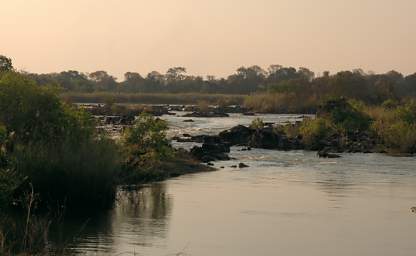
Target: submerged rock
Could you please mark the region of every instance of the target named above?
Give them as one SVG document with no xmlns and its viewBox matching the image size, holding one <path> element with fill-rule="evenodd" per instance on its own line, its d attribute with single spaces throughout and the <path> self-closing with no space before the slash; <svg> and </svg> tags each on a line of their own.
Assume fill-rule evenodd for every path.
<svg viewBox="0 0 416 256">
<path fill-rule="evenodd" d="M 416 207 L 412 207 L 411 210 L 413 213 L 416 213 Z"/>
<path fill-rule="evenodd" d="M 241 168 L 248 168 L 249 166 L 243 163 L 239 163 L 238 167 Z"/>
<path fill-rule="evenodd" d="M 320 151 L 317 152 L 319 153 L 317 153 L 320 158 L 340 158 L 341 156 L 334 153 L 330 153 L 329 150 L 330 149 L 325 148 L 327 149 L 324 149 Z"/>
<path fill-rule="evenodd" d="M 191 113 L 183 115 L 183 117 L 204 117 L 208 118 L 221 117 L 228 117 L 230 116 L 226 113 L 218 112 L 198 112 L 196 111 Z"/>
</svg>

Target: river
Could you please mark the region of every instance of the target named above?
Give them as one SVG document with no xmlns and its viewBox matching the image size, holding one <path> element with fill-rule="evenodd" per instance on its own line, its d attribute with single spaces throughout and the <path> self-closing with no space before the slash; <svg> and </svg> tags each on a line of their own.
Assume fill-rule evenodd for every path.
<svg viewBox="0 0 416 256">
<path fill-rule="evenodd" d="M 70 243 L 70 249 L 80 255 L 184 255 L 207 256 L 218 255 L 235 256 L 272 255 L 332 255 L 387 255 L 416 255 L 416 214 L 409 209 L 416 205 L 416 158 L 399 158 L 378 154 L 343 154 L 341 159 L 318 159 L 315 152 L 295 151 L 287 152 L 256 149 L 251 151 L 242 151 L 237 147 L 233 147 L 230 156 L 236 160 L 214 163 L 218 171 L 188 175 L 146 186 L 138 190 L 120 188 L 118 202 L 113 210 L 91 218 L 83 223 L 75 222 L 72 226 L 72 231 L 77 234 L 75 240 Z M 163 116 L 170 124 L 169 136 L 185 133 L 194 134 L 214 134 L 238 124 L 249 124 L 255 117 L 234 114 L 228 118 L 193 118 L 195 122 L 185 124 L 184 118 L 175 116 Z M 298 120 L 300 116 L 286 115 L 265 115 L 261 117 L 267 122 L 285 122 Z M 242 162 L 250 168 L 238 169 L 229 167 Z M 193 144 L 189 143 L 181 144 L 175 142 L 175 146 L 190 148 Z"/>
</svg>

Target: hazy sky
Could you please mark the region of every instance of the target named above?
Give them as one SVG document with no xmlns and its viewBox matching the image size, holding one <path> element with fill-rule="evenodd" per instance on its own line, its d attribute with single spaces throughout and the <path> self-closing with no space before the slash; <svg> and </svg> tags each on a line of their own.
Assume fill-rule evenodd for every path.
<svg viewBox="0 0 416 256">
<path fill-rule="evenodd" d="M 395 69 L 407 74 L 416 72 L 416 0 L 132 0 L 0 0 L 0 53 L 12 57 L 16 68 L 34 72 L 52 72 L 73 69 L 88 72 L 104 69 L 119 77 L 126 71 L 136 71 L 144 75 L 153 70 L 164 72 L 171 66 L 186 66 L 190 74 L 223 76 L 231 73 L 240 66 L 257 64 L 266 68 L 269 64 L 279 64 L 296 67 L 305 66 L 315 71 L 361 68 L 378 72 Z"/>
</svg>

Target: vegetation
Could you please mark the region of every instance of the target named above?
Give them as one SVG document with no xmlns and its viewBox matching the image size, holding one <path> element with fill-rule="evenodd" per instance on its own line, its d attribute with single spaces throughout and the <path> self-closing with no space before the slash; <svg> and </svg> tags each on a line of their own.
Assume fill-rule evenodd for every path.
<svg viewBox="0 0 416 256">
<path fill-rule="evenodd" d="M 88 103 L 106 103 L 110 97 L 117 103 L 154 104 L 174 104 L 181 105 L 190 104 L 194 105 L 204 101 L 214 105 L 238 105 L 244 103 L 245 95 L 214 94 L 194 93 L 185 92 L 181 93 L 125 93 L 103 92 L 84 93 L 76 92 L 64 92 L 59 95 L 65 102 Z"/>
<path fill-rule="evenodd" d="M 398 105 L 393 107 L 388 104 L 383 104 L 384 107 L 375 108 L 368 110 L 369 114 L 373 117 L 375 121 L 372 125 L 372 128 L 380 138 L 381 142 L 390 153 L 409 153 L 413 154 L 416 153 L 416 101 L 411 101 L 402 105 Z"/>
<path fill-rule="evenodd" d="M 123 142 L 125 153 L 125 160 L 120 177 L 122 183 L 139 183 L 163 180 L 167 178 L 180 175 L 186 173 L 209 170 L 209 169 L 202 166 L 183 150 L 177 150 L 172 147 L 166 137 L 165 133 L 168 128 L 166 121 L 156 118 L 147 114 L 142 114 L 136 121 L 134 125 L 125 132 L 123 138 Z"/>
<path fill-rule="evenodd" d="M 0 254 L 16 254 L 22 252 L 30 254 L 40 253 L 46 250 L 46 242 L 51 219 L 38 217 L 39 212 L 87 209 L 105 209 L 113 205 L 117 185 L 157 181 L 182 174 L 210 169 L 204 168 L 185 151 L 173 149 L 166 137 L 167 122 L 148 115 L 142 115 L 124 133 L 121 141 L 113 141 L 104 133 L 97 133 L 95 120 L 89 114 L 63 102 L 67 101 L 90 102 L 105 102 L 108 113 L 126 113 L 133 110 L 114 104 L 126 102 L 185 104 L 197 104 L 203 111 L 211 104 L 227 105 L 244 103 L 249 108 L 260 112 L 317 113 L 316 119 L 307 119 L 302 123 L 282 128 L 287 136 L 301 141 L 306 149 L 317 150 L 329 147 L 342 151 L 363 152 L 416 153 L 416 88 L 416 74 L 405 77 L 394 71 L 384 74 L 366 74 L 360 70 L 341 72 L 331 76 L 327 72 L 321 77 L 315 77 L 312 71 L 304 68 L 299 69 L 271 66 L 267 72 L 256 66 L 238 69 L 236 73 L 225 79 L 203 78 L 186 75 L 186 69 L 179 67 L 169 69 L 165 75 L 153 71 L 144 78 L 133 72 L 126 73 L 124 82 L 118 83 L 115 78 L 103 71 L 98 71 L 87 75 L 73 70 L 56 74 L 30 74 L 16 72 L 9 58 L 0 55 Z M 261 119 L 255 119 L 251 125 L 252 129 L 261 130 L 265 125 Z M 13 209 L 18 218 L 11 218 Z M 63 90 L 63 100 L 57 95 Z"/>
<path fill-rule="evenodd" d="M 412 154 L 416 153 L 416 105 L 415 101 L 404 102 L 403 104 L 387 102 L 379 106 L 369 106 L 353 100 L 347 100 L 344 98 L 334 98 L 325 102 L 319 106 L 316 118 L 310 119 L 306 119 L 299 124 L 282 127 L 278 128 L 291 138 L 300 138 L 306 149 L 317 150 L 328 148 L 338 151 L 367 152 L 386 152 L 396 154 Z"/>
<path fill-rule="evenodd" d="M 16 73 L 12 72 L 3 75 L 0 81 L 0 120 L 4 125 L 8 145 L 5 150 L 9 160 L 8 168 L 26 180 L 23 189 L 27 189 L 28 183 L 33 186 L 40 199 L 38 203 L 50 205 L 81 205 L 93 207 L 102 207 L 111 202 L 114 195 L 114 179 L 116 175 L 118 162 L 115 144 L 104 137 L 99 137 L 95 132 L 95 125 L 92 118 L 85 113 L 63 104 L 51 89 L 39 87 L 35 83 Z"/>
<path fill-rule="evenodd" d="M 255 119 L 251 122 L 250 127 L 252 129 L 260 129 L 264 128 L 265 125 L 262 119 L 258 118 Z"/>
<path fill-rule="evenodd" d="M 243 67 L 238 68 L 235 73 L 230 75 L 226 78 L 217 79 L 213 76 L 201 77 L 186 74 L 186 69 L 182 67 L 171 68 L 164 74 L 154 71 L 144 77 L 135 72 L 127 72 L 122 82 L 117 82 L 115 78 L 104 71 L 99 71 L 87 74 L 76 71 L 65 71 L 60 73 L 44 74 L 24 74 L 36 81 L 41 85 L 52 84 L 59 85 L 68 96 L 76 99 L 77 93 L 94 93 L 90 96 L 81 94 L 83 98 L 93 99 L 103 94 L 95 94 L 101 92 L 113 92 L 124 96 L 116 96 L 123 101 L 141 100 L 147 101 L 143 98 L 138 98 L 137 93 L 145 93 L 156 94 L 153 99 L 165 104 L 166 96 L 159 98 L 160 94 L 194 93 L 211 94 L 254 94 L 254 99 L 248 99 L 246 104 L 256 106 L 256 99 L 267 99 L 267 103 L 258 103 L 257 110 L 262 111 L 284 111 L 309 110 L 317 107 L 317 103 L 329 97 L 345 97 L 362 101 L 368 104 L 380 104 L 388 99 L 397 100 L 416 96 L 416 74 L 405 76 L 395 70 L 382 74 L 366 73 L 359 69 L 351 71 L 342 71 L 332 75 L 328 72 L 324 72 L 322 76 L 317 76 L 307 68 L 284 67 L 279 65 L 271 65 L 266 71 L 259 66 Z M 178 104 L 186 104 L 183 97 Z M 171 95 L 168 103 L 174 103 Z M 280 109 L 289 106 L 289 109 Z"/>
<path fill-rule="evenodd" d="M 133 127 L 124 134 L 123 141 L 117 142 L 108 138 L 106 134 L 97 133 L 95 120 L 85 112 L 62 102 L 57 95 L 56 87 L 40 86 L 26 76 L 11 70 L 0 72 L 0 254 L 41 254 L 48 251 L 47 240 L 50 225 L 56 220 L 51 217 L 41 215 L 45 213 L 55 214 L 61 212 L 70 213 L 74 211 L 99 210 L 107 209 L 114 204 L 117 184 L 132 184 L 138 182 L 151 182 L 182 174 L 201 170 L 199 163 L 191 158 L 187 152 L 174 150 L 170 145 L 165 134 L 168 125 L 163 121 L 148 115 L 140 116 Z"/>
</svg>

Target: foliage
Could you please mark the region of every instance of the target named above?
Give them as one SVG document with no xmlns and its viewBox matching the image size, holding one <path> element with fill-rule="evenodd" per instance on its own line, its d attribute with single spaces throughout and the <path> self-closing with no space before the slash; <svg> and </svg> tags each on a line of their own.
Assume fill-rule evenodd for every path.
<svg viewBox="0 0 416 256">
<path fill-rule="evenodd" d="M 246 67 L 240 67 L 232 74 L 225 78 L 217 78 L 208 75 L 206 79 L 199 76 L 188 75 L 185 67 L 171 67 L 163 74 L 155 70 L 144 76 L 136 72 L 125 72 L 124 81 L 117 82 L 116 78 L 104 71 L 98 71 L 88 74 L 73 70 L 49 74 L 25 74 L 40 84 L 59 84 L 67 92 L 87 92 L 160 93 L 190 93 L 243 94 L 247 95 L 252 93 L 267 92 L 274 94 L 287 95 L 281 97 L 294 97 L 299 102 L 309 102 L 311 98 L 315 100 L 315 107 L 319 100 L 329 97 L 345 97 L 362 101 L 368 104 L 380 104 L 389 99 L 398 100 L 408 97 L 416 97 L 416 74 L 405 76 L 395 71 L 391 71 L 383 74 L 366 73 L 359 69 L 348 71 L 341 71 L 332 75 L 325 71 L 322 76 L 317 76 L 309 69 L 302 67 L 297 69 L 292 67 L 284 67 L 280 65 L 271 65 L 265 70 L 258 65 Z"/>
<path fill-rule="evenodd" d="M 398 106 L 395 108 L 373 108 L 368 110 L 368 112 L 376 121 L 372 124 L 372 128 L 379 137 L 382 143 L 386 148 L 387 151 L 398 153 L 416 153 L 416 125 L 415 102 L 412 101 L 405 104 Z"/>
<path fill-rule="evenodd" d="M 172 156 L 173 150 L 169 143 L 169 141 L 166 137 L 166 130 L 168 129 L 167 122 L 147 114 L 142 114 L 136 121 L 133 127 L 129 128 L 124 135 L 124 144 L 127 150 L 130 159 L 129 161 L 134 165 L 148 163 L 152 164 L 153 163 L 165 160 Z"/>
<path fill-rule="evenodd" d="M 205 112 L 203 113 L 209 112 L 209 102 L 204 100 L 200 100 L 202 101 L 198 101 L 197 105 L 200 112 Z"/>
<path fill-rule="evenodd" d="M 313 150 L 315 149 L 319 149 L 319 145 L 321 141 L 328 138 L 337 132 L 334 126 L 328 119 L 322 118 L 317 118 L 315 119 L 306 119 L 302 124 L 299 131 L 302 136 L 302 140 L 306 147 Z"/>
<path fill-rule="evenodd" d="M 21 177 L 27 177 L 27 181 L 33 185 L 35 192 L 39 195 L 40 203 L 49 206 L 65 204 L 70 207 L 75 206 L 106 207 L 114 198 L 116 172 L 118 168 L 118 156 L 117 149 L 113 142 L 96 134 L 94 121 L 88 114 L 63 104 L 50 88 L 36 86 L 38 85 L 24 76 L 10 71 L 0 79 L 0 120 L 6 128 L 10 146 L 6 153 L 10 159 L 8 169 L 13 170 Z M 13 183 L 12 178 L 9 183 Z"/>
<path fill-rule="evenodd" d="M 198 104 L 198 102 L 203 101 L 209 102 L 210 105 L 221 104 L 233 105 L 242 104 L 245 96 L 241 95 L 214 94 L 194 93 L 174 93 L 176 94 L 168 93 L 119 93 L 105 92 L 83 93 L 77 93 L 74 92 L 70 93 L 62 93 L 60 96 L 66 101 L 80 103 L 89 103 L 93 102 L 98 103 L 105 103 L 108 98 L 113 98 L 118 103 L 152 104 Z"/>
<path fill-rule="evenodd" d="M 25 143 L 30 143 L 42 141 L 52 144 L 61 144 L 62 140 L 70 138 L 74 141 L 78 141 L 84 138 L 80 137 L 91 137 L 94 130 L 94 124 L 90 118 L 83 112 L 76 111 L 63 104 L 51 89 L 38 87 L 34 82 L 16 73 L 9 73 L 0 79 L 0 122 L 4 123 L 7 127 L 8 131 L 14 133 L 18 142 Z"/>
<path fill-rule="evenodd" d="M 0 211 L 3 210 L 7 209 L 11 204 L 14 199 L 13 197 L 16 190 L 24 183 L 25 179 L 23 178 L 14 171 L 6 169 L 1 169 L 0 167 Z"/>
<path fill-rule="evenodd" d="M 265 125 L 262 119 L 260 118 L 256 118 L 251 122 L 250 127 L 250 128 L 255 129 L 260 129 L 264 128 Z"/>
<path fill-rule="evenodd" d="M 315 97 L 311 95 L 306 99 L 302 100 L 298 98 L 295 94 L 277 93 L 260 93 L 258 94 L 254 94 L 246 97 L 244 103 L 245 107 L 259 112 L 266 113 L 292 113 L 296 114 L 303 113 L 316 113 L 317 105 Z"/>
<path fill-rule="evenodd" d="M 1 55 L 0 56 L 0 73 L 3 72 L 12 71 L 13 69 L 12 60 L 9 58 L 5 56 Z"/>
<path fill-rule="evenodd" d="M 321 105 L 318 111 L 318 117 L 325 118 L 329 120 L 334 124 L 341 130 L 348 133 L 357 131 L 361 131 L 368 130 L 371 123 L 371 120 L 369 116 L 358 109 L 358 104 L 356 101 L 354 106 L 344 98 L 336 98 L 328 100 Z"/>
</svg>

